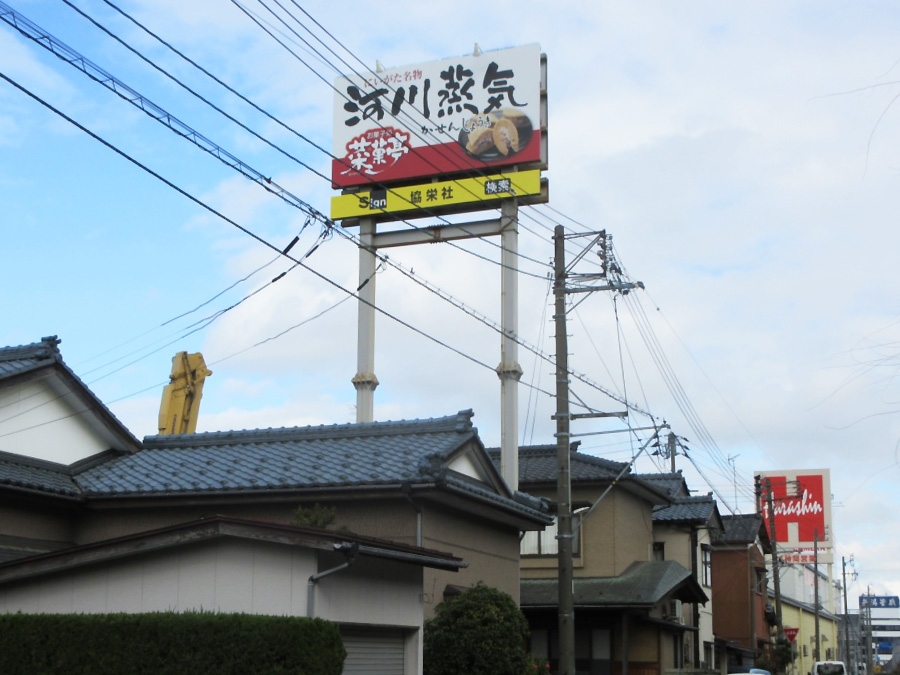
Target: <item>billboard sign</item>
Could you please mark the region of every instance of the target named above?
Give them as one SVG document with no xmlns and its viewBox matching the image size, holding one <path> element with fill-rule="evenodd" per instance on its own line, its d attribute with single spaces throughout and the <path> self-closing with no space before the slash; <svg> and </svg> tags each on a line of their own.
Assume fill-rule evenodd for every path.
<svg viewBox="0 0 900 675">
<path fill-rule="evenodd" d="M 859 595 L 859 608 L 865 608 L 870 607 L 873 609 L 878 609 L 882 608 L 889 609 L 896 609 L 900 608 L 900 596 L 886 596 L 864 595 Z"/>
<path fill-rule="evenodd" d="M 470 209 L 496 207 L 497 200 L 515 196 L 520 198 L 542 194 L 542 183 L 539 169 L 508 174 L 498 174 L 389 188 L 361 189 L 356 192 L 333 196 L 331 200 L 331 219 L 338 220 L 365 217 L 377 217 L 382 214 L 401 214 L 405 217 L 430 216 L 436 211 L 446 212 L 455 207 Z"/>
<path fill-rule="evenodd" d="M 816 540 L 819 548 L 819 562 L 831 562 L 830 550 L 832 545 L 830 475 L 828 469 L 801 471 L 756 472 L 761 481 L 761 491 L 759 507 L 768 531 L 772 532 L 772 518 L 774 517 L 776 541 L 780 551 L 785 551 L 784 557 L 790 562 L 813 562 Z M 770 490 L 774 514 L 769 514 L 768 494 Z"/>
<path fill-rule="evenodd" d="M 540 47 L 535 44 L 420 64 L 341 77 L 335 82 L 332 181 L 335 188 L 382 184 L 448 174 L 495 172 L 501 167 L 544 162 L 542 96 L 543 82 Z"/>
</svg>

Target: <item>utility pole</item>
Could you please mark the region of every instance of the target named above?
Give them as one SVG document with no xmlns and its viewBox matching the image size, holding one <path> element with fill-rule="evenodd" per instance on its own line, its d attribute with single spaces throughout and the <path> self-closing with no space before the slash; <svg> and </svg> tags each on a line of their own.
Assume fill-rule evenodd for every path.
<svg viewBox="0 0 900 675">
<path fill-rule="evenodd" d="M 765 497 L 769 516 L 770 530 L 770 537 L 772 548 L 773 583 L 775 596 L 776 622 L 776 638 L 780 640 L 784 638 L 784 634 L 782 618 L 782 608 L 780 586 L 779 563 L 777 546 L 775 513 L 774 509 L 771 482 L 770 478 L 765 478 Z M 762 486 L 758 483 L 757 487 L 758 493 Z"/>
<path fill-rule="evenodd" d="M 818 547 L 819 537 L 818 528 L 814 528 L 814 595 L 815 611 L 814 616 L 815 638 L 814 661 L 817 662 L 821 660 L 820 655 L 821 634 L 820 633 L 820 606 L 818 558 Z"/>
<path fill-rule="evenodd" d="M 871 597 L 870 587 L 867 586 L 866 599 L 866 629 L 865 633 L 866 639 L 866 675 L 873 675 L 874 669 L 872 646 L 872 636 Z"/>
<path fill-rule="evenodd" d="M 556 335 L 556 427 L 558 471 L 557 480 L 558 594 L 559 655 L 559 675 L 575 675 L 574 604 L 574 591 L 571 504 L 569 391 L 568 368 L 568 347 L 566 321 L 566 299 L 565 237 L 562 226 L 556 226 L 554 233 L 554 284 L 555 306 L 554 318 Z"/>
<path fill-rule="evenodd" d="M 847 599 L 846 560 L 842 555 L 842 586 L 844 610 L 844 661 L 848 668 L 851 668 L 851 672 L 855 674 L 856 672 L 855 668 L 852 668 L 851 659 L 850 643 L 849 622 L 849 609 Z"/>
<path fill-rule="evenodd" d="M 668 447 L 668 451 L 670 462 L 670 472 L 675 475 L 676 472 L 676 464 L 675 460 L 676 454 L 677 440 L 674 433 L 670 432 L 667 439 Z"/>
<path fill-rule="evenodd" d="M 609 250 L 606 231 L 578 234 L 573 236 L 594 236 L 589 245 L 567 266 L 565 258 L 565 242 L 567 238 L 561 225 L 554 228 L 554 291 L 555 301 L 554 320 L 556 335 L 556 410 L 557 468 L 558 610 L 559 646 L 559 675 L 575 675 L 575 629 L 573 551 L 573 522 L 571 500 L 570 452 L 571 440 L 570 424 L 573 418 L 598 417 L 626 417 L 628 412 L 595 412 L 571 415 L 569 405 L 569 382 L 566 295 L 572 293 L 588 293 L 600 290 L 614 290 L 626 293 L 635 288 L 644 288 L 642 283 L 623 282 L 620 277 L 621 271 Z M 602 270 L 599 274 L 570 274 L 568 269 L 580 260 L 595 242 L 599 245 Z M 598 286 L 581 285 L 569 288 L 568 281 L 577 276 L 580 281 L 606 280 L 605 284 Z M 628 661 L 623 654 L 622 675 L 628 675 Z"/>
</svg>

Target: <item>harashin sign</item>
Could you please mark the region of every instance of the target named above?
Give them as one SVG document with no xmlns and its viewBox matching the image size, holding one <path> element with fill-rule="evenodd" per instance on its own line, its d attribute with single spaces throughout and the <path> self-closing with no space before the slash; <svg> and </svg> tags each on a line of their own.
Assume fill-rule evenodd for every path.
<svg viewBox="0 0 900 675">
<path fill-rule="evenodd" d="M 831 550 L 832 546 L 830 476 L 828 469 L 801 471 L 756 472 L 761 482 L 761 494 L 759 500 L 759 511 L 762 515 L 768 532 L 773 531 L 767 491 L 771 490 L 771 499 L 774 516 L 776 542 L 785 562 L 810 563 L 814 561 L 817 542 L 819 551 L 819 562 L 826 563 L 832 562 Z"/>
<path fill-rule="evenodd" d="M 546 161 L 542 140 L 542 75 L 540 45 L 534 44 L 416 65 L 341 77 L 335 83 L 332 178 L 334 188 L 381 185 L 427 177 L 469 173 L 496 173 L 501 167 L 540 165 Z"/>
</svg>

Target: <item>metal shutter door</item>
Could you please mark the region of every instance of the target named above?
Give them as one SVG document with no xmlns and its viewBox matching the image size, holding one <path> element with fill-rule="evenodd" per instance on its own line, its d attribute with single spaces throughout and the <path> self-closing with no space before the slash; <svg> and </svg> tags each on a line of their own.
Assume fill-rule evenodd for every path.
<svg viewBox="0 0 900 675">
<path fill-rule="evenodd" d="M 369 631 L 347 630 L 342 632 L 344 646 L 347 652 L 343 671 L 343 675 L 405 675 L 404 644 L 404 637 L 401 631 Z"/>
</svg>

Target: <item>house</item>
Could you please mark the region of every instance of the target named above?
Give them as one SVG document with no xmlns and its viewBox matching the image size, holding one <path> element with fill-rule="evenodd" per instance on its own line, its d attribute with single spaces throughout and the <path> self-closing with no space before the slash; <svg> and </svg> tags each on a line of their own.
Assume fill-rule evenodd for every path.
<svg viewBox="0 0 900 675">
<path fill-rule="evenodd" d="M 766 569 L 766 554 L 771 552 L 770 542 L 761 514 L 753 513 L 744 515 L 727 515 L 722 518 L 723 530 L 714 536 L 712 552 L 712 574 L 714 589 L 712 605 L 714 630 L 721 663 L 731 666 L 753 666 L 758 658 L 769 650 L 771 630 L 775 622 L 774 610 L 767 596 L 768 575 Z"/>
<path fill-rule="evenodd" d="M 509 490 L 486 453 L 468 411 L 432 419 L 294 428 L 228 431 L 135 439 L 63 361 L 55 337 L 37 343 L 0 349 L 0 558 L 0 611 L 131 611 L 208 609 L 259 613 L 320 616 L 340 623 L 350 655 L 345 671 L 378 657 L 394 664 L 384 673 L 421 673 L 422 626 L 445 595 L 482 581 L 519 599 L 519 540 L 522 532 L 541 529 L 553 521 L 543 500 Z M 328 529 L 303 525 L 303 516 L 323 509 L 333 521 Z"/>
<path fill-rule="evenodd" d="M 572 509 L 579 522 L 573 547 L 576 669 L 584 673 L 660 675 L 666 670 L 683 666 L 685 636 L 698 630 L 683 619 L 694 615 L 689 607 L 709 600 L 691 568 L 660 553 L 654 508 L 672 505 L 669 489 L 628 471 L 627 465 L 580 453 L 575 444 L 570 450 Z M 558 658 L 558 568 L 555 526 L 539 532 L 526 532 L 522 544 L 521 606 L 531 625 L 532 652 L 538 657 L 547 658 L 555 669 Z M 519 448 L 520 488 L 552 502 L 556 498 L 557 445 L 540 445 Z M 489 450 L 493 461 L 499 462 L 499 450 Z M 665 526 L 666 531 L 675 531 L 675 524 Z"/>
<path fill-rule="evenodd" d="M 713 669 L 716 665 L 715 638 L 713 621 L 715 602 L 712 561 L 714 539 L 723 529 L 723 522 L 712 494 L 692 496 L 686 495 L 687 489 L 685 484 L 675 495 L 670 492 L 670 504 L 653 506 L 654 555 L 667 560 L 674 560 L 690 570 L 691 574 L 711 601 L 702 605 L 695 603 L 688 608 L 682 608 L 682 621 L 694 630 L 686 632 L 681 659 L 683 667 L 697 669 Z"/>
</svg>

